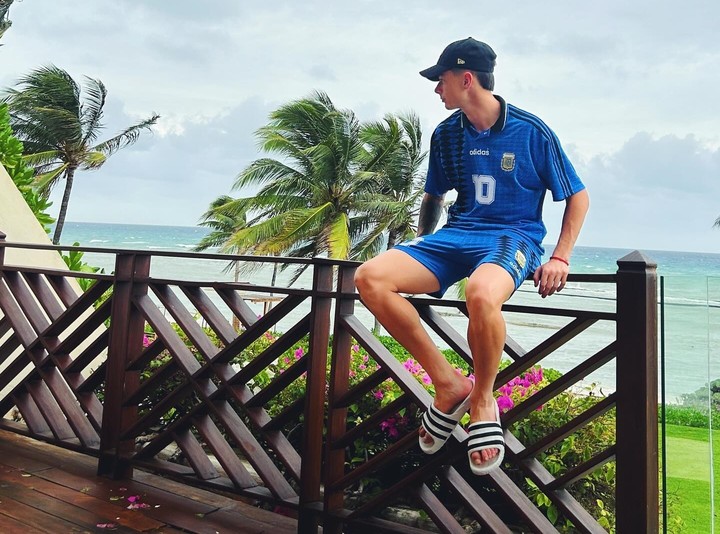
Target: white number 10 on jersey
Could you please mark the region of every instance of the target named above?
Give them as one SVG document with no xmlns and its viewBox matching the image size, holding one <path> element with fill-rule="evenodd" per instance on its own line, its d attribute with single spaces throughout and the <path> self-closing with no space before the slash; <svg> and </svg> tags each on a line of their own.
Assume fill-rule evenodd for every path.
<svg viewBox="0 0 720 534">
<path fill-rule="evenodd" d="M 488 205 L 492 203 L 495 198 L 496 181 L 493 176 L 485 175 L 474 175 L 472 176 L 475 187 L 475 196 L 476 200 L 479 204 Z"/>
</svg>

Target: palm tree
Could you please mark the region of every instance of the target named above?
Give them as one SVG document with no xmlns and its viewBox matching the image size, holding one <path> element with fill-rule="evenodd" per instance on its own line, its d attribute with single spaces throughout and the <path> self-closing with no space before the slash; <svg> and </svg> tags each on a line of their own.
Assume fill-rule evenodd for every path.
<svg viewBox="0 0 720 534">
<path fill-rule="evenodd" d="M 0 0 L 0 38 L 2 38 L 3 34 L 7 31 L 12 24 L 9 18 L 9 9 L 14 0 Z"/>
<path fill-rule="evenodd" d="M 254 161 L 238 175 L 233 189 L 261 186 L 254 196 L 245 199 L 249 213 L 254 215 L 247 226 L 234 234 L 227 243 L 242 250 L 262 255 L 284 255 L 292 257 L 325 256 L 338 259 L 350 258 L 352 244 L 362 240 L 373 221 L 361 207 L 380 191 L 374 174 L 363 169 L 361 162 L 369 158 L 360 136 L 360 124 L 352 111 L 337 109 L 326 94 L 317 91 L 311 97 L 293 101 L 270 114 L 270 123 L 256 132 L 262 151 L 277 155 L 280 159 L 266 157 Z M 303 266 L 296 271 L 292 283 L 307 266 Z"/>
<path fill-rule="evenodd" d="M 363 124 L 361 131 L 361 138 L 368 148 L 365 169 L 373 173 L 380 184 L 379 192 L 361 208 L 373 217 L 374 228 L 354 250 L 353 258 L 365 259 L 379 253 L 384 243 L 386 249 L 391 249 L 397 242 L 414 237 L 416 230 L 415 223 L 423 190 L 421 180 L 421 167 L 427 154 L 422 148 L 422 137 L 419 119 L 413 112 L 399 115 L 388 114 L 380 121 Z"/>
<path fill-rule="evenodd" d="M 398 242 L 413 237 L 416 232 L 415 223 L 423 190 L 421 182 L 420 168 L 427 154 L 422 149 L 421 127 L 417 115 L 412 113 L 397 116 L 390 114 L 386 115 L 382 121 L 368 123 L 362 126 L 361 137 L 368 148 L 368 159 L 365 165 L 367 170 L 374 172 L 381 184 L 380 194 L 372 199 L 363 207 L 374 219 L 374 228 L 354 250 L 354 257 L 360 259 L 374 256 L 379 252 L 384 244 L 387 251 Z M 375 318 L 373 330 L 377 334 L 380 330 L 379 319 Z"/>
<path fill-rule="evenodd" d="M 247 221 L 246 209 L 239 200 L 224 194 L 213 201 L 208 209 L 201 217 L 200 226 L 210 228 L 211 232 L 201 239 L 199 243 L 193 249 L 197 251 L 203 251 L 209 248 L 214 247 L 224 248 L 229 238 L 237 231 L 245 226 Z"/>
<path fill-rule="evenodd" d="M 213 247 L 220 248 L 223 252 L 240 253 L 245 252 L 228 245 L 229 240 L 233 234 L 246 226 L 247 220 L 247 213 L 242 201 L 226 195 L 222 195 L 213 201 L 208 209 L 201 217 L 200 225 L 211 229 L 210 233 L 203 237 L 194 248 L 195 251 L 203 251 Z M 237 261 L 231 261 L 227 270 L 234 267 L 234 281 L 239 281 L 239 265 Z"/>
<path fill-rule="evenodd" d="M 107 91 L 101 80 L 86 78 L 83 96 L 80 87 L 67 72 L 51 65 L 33 71 L 18 82 L 17 89 L 8 89 L 4 100 L 9 105 L 12 127 L 17 137 L 24 143 L 27 163 L 34 166 L 36 174 L 35 187 L 46 197 L 59 181 L 66 180 L 53 240 L 58 245 L 64 224 L 76 170 L 94 170 L 100 168 L 113 153 L 137 141 L 142 130 L 149 129 L 160 117 L 156 114 L 126 129 L 110 139 L 98 143 L 97 139 L 103 127 L 102 120 Z"/>
<path fill-rule="evenodd" d="M 221 195 L 212 202 L 207 210 L 201 217 L 200 225 L 212 229 L 194 248 L 195 251 L 203 251 L 213 247 L 219 247 L 221 251 L 231 253 L 241 253 L 245 252 L 228 245 L 228 241 L 233 234 L 247 225 L 247 214 L 242 202 L 228 195 Z M 238 260 L 232 260 L 224 271 L 234 270 L 234 282 L 239 282 L 240 266 Z M 232 322 L 236 331 L 240 331 L 240 322 L 237 316 L 233 315 Z"/>
</svg>

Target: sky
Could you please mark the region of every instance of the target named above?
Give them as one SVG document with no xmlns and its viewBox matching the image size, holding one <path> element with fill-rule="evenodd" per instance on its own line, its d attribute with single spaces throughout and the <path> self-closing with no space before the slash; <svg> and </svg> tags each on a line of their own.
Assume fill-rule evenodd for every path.
<svg viewBox="0 0 720 534">
<path fill-rule="evenodd" d="M 109 137 L 156 112 L 162 117 L 151 133 L 144 133 L 136 144 L 113 155 L 100 170 L 76 174 L 67 221 L 194 226 L 215 197 L 226 194 L 242 196 L 250 192 L 231 190 L 237 173 L 261 156 L 254 133 L 267 122 L 270 111 L 319 90 L 327 93 L 338 108 L 352 109 L 361 121 L 377 120 L 388 113 L 413 111 L 420 116 L 426 145 L 435 126 L 449 114 L 433 91 L 434 85 L 417 72 L 434 64 L 447 43 L 470 36 L 489 43 L 497 54 L 495 94 L 541 118 L 555 131 L 590 193 L 591 207 L 577 245 L 631 249 L 720 252 L 720 230 L 712 227 L 720 212 L 720 41 L 720 2 L 687 0 L 681 4 L 664 0 L 610 0 L 595 2 L 519 0 L 513 3 L 412 0 L 296 1 L 160 0 L 16 0 L 9 13 L 14 26 L 4 35 L 0 49 L 0 89 L 12 88 L 24 74 L 49 63 L 67 70 L 80 83 L 85 76 L 102 80 L 108 90 L 104 136 Z M 558 238 L 564 203 L 545 202 L 546 244 Z M 51 213 L 59 208 L 61 188 L 57 188 Z"/>
</svg>

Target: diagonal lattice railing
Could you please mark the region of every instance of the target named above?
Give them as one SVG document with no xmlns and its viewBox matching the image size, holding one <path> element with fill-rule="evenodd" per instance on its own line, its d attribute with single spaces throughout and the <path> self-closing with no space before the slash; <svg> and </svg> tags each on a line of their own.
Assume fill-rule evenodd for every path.
<svg viewBox="0 0 720 534">
<path fill-rule="evenodd" d="M 505 467 L 483 478 L 470 475 L 464 448 L 465 430 L 457 428 L 447 446 L 434 456 L 423 456 L 417 446 L 417 420 L 432 398 L 426 389 L 370 330 L 352 283 L 356 263 L 321 260 L 264 259 L 260 261 L 294 261 L 312 271 L 311 287 L 304 289 L 211 281 L 168 280 L 150 276 L 153 253 L 88 249 L 116 255 L 114 275 L 73 273 L 0 264 L 0 389 L 1 427 L 99 457 L 98 472 L 115 477 L 130 477 L 134 468 L 149 469 L 197 485 L 250 498 L 264 505 L 297 511 L 300 532 L 353 532 L 358 530 L 416 532 L 428 530 L 420 523 L 410 526 L 388 512 L 406 507 L 425 511 L 427 528 L 463 533 L 468 523 L 489 532 L 510 532 L 513 526 L 536 532 L 557 532 L 546 510 L 549 505 L 577 532 L 605 532 L 599 516 L 579 503 L 575 489 L 605 465 L 614 476 L 617 532 L 651 531 L 657 523 L 657 381 L 654 267 L 639 253 L 622 259 L 617 275 L 572 275 L 572 282 L 612 285 L 617 295 L 615 308 L 603 311 L 506 304 L 506 315 L 547 319 L 546 336 L 529 342 L 512 333 L 504 349 L 510 363 L 497 375 L 497 387 L 566 351 L 572 358 L 572 367 L 502 413 L 507 447 Z M 531 441 L 519 439 L 514 432 L 542 407 L 560 398 L 598 370 L 615 375 L 615 390 Z M 462 331 L 467 319 L 463 301 L 409 298 L 434 336 L 468 364 L 472 360 Z M 616 429 L 614 441 L 588 450 L 578 462 L 558 470 L 548 463 L 548 452 L 562 448 L 593 422 L 608 420 Z M 382 428 L 400 413 L 409 422 L 399 434 L 385 440 Z M 393 399 L 379 404 L 373 396 L 392 380 L 397 390 Z M 366 355 L 368 370 L 354 379 L 353 357 L 359 351 Z M 271 292 L 277 304 L 260 316 L 255 303 Z M 81 294 L 72 279 L 83 275 L 96 283 Z M 179 254 L 185 261 L 226 256 Z M 374 411 L 357 415 L 358 405 L 375 405 Z M 595 328 L 605 335 L 588 336 Z"/>
</svg>

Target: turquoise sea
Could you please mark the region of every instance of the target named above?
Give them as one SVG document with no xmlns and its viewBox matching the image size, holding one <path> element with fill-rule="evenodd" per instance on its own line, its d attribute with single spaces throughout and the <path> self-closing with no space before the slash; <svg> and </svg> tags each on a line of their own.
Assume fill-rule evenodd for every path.
<svg viewBox="0 0 720 534">
<path fill-rule="evenodd" d="M 642 250 L 648 257 L 657 263 L 661 287 L 658 291 L 661 326 L 658 338 L 663 356 L 667 397 L 671 400 L 694 391 L 720 376 L 720 254 Z M 72 245 L 75 241 L 86 247 L 113 248 L 174 252 L 190 252 L 208 230 L 198 227 L 189 227 L 67 222 L 64 228 L 61 244 Z M 613 285 L 572 283 L 560 294 L 544 299 L 537 295 L 531 283 L 525 283 L 511 299 L 510 303 L 537 306 L 605 310 L 614 311 L 615 294 Z M 182 280 L 233 280 L 234 273 L 227 269 L 228 261 L 220 260 L 155 257 L 151 273 L 152 277 Z M 550 358 L 544 363 L 565 372 L 578 363 L 578 358 L 588 356 L 601 349 L 614 335 L 614 324 L 597 323 Z M 545 339 L 568 320 L 535 315 L 507 313 L 508 334 L 528 350 Z M 616 261 L 632 250 L 577 246 L 573 255 L 571 273 L 614 273 L 617 269 Z M 614 388 L 614 364 L 609 364 L 587 377 L 586 384 L 598 384 L 606 393 Z M 114 267 L 114 258 L 111 254 L 87 253 L 84 260 L 111 273 Z M 273 269 L 269 267 L 240 277 L 258 284 L 270 284 Z M 462 333 L 466 327 L 464 316 L 450 314 L 445 318 Z M 303 277 L 295 285 L 309 287 L 309 278 Z M 278 281 L 282 286 L 287 282 L 288 274 L 281 274 Z M 357 310 L 360 317 L 365 310 Z"/>
</svg>

